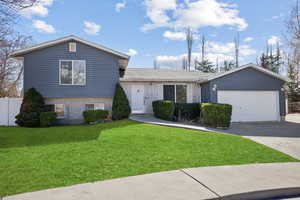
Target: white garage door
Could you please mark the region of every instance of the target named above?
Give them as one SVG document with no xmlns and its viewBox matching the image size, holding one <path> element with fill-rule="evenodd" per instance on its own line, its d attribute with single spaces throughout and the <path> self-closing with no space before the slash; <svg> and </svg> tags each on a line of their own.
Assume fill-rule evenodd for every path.
<svg viewBox="0 0 300 200">
<path fill-rule="evenodd" d="M 280 120 L 279 107 L 279 95 L 278 91 L 218 91 L 218 103 L 227 103 L 233 106 L 232 118 L 232 122 L 263 121 L 276 121 Z"/>
</svg>

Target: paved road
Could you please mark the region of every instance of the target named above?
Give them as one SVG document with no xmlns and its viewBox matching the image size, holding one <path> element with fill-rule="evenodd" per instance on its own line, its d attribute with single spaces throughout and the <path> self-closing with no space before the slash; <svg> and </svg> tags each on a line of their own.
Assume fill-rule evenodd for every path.
<svg viewBox="0 0 300 200">
<path fill-rule="evenodd" d="M 274 163 L 272 164 L 257 164 L 233 166 L 206 167 L 194 168 L 163 172 L 123 178 L 76 185 L 68 187 L 57 188 L 12 196 L 4 197 L 3 200 L 92 200 L 96 199 L 115 200 L 183 200 L 220 199 L 246 199 L 271 198 L 275 196 L 286 194 L 295 194 L 300 195 L 300 163 Z"/>
</svg>

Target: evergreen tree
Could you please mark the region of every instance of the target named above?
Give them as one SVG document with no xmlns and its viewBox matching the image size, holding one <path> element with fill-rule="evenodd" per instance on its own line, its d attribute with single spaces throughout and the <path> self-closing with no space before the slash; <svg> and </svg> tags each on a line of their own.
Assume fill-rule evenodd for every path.
<svg viewBox="0 0 300 200">
<path fill-rule="evenodd" d="M 40 125 L 39 116 L 40 118 L 40 113 L 43 112 L 44 106 L 44 100 L 40 93 L 39 93 L 33 88 L 29 88 L 24 95 L 23 101 L 21 105 L 20 113 L 16 116 L 16 122 L 19 126 L 30 127 L 37 127 Z"/>
<path fill-rule="evenodd" d="M 195 61 L 195 70 L 200 71 L 206 73 L 215 73 L 216 71 L 215 67 L 212 62 L 207 59 L 203 60 L 205 61 L 200 61 L 200 62 L 196 60 Z"/>
<path fill-rule="evenodd" d="M 222 71 L 227 72 L 225 71 L 229 71 L 235 68 L 235 64 L 234 61 L 229 61 L 225 60 L 223 64 L 223 66 Z"/>
<path fill-rule="evenodd" d="M 131 112 L 131 109 L 126 94 L 123 89 L 119 83 L 117 83 L 114 96 L 112 108 L 112 116 L 114 120 L 119 120 L 128 118 Z"/>
</svg>

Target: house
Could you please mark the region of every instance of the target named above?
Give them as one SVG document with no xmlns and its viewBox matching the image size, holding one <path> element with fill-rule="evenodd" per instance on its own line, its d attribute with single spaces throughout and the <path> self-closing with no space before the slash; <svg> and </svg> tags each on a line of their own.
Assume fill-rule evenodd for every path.
<svg viewBox="0 0 300 200">
<path fill-rule="evenodd" d="M 278 121 L 283 120 L 286 114 L 286 103 L 285 99 L 284 86 L 286 79 L 270 71 L 257 66 L 253 64 L 249 64 L 225 73 L 212 73 L 190 72 L 174 70 L 152 69 L 134 69 L 128 68 L 125 73 L 124 77 L 120 79 L 122 85 L 127 95 L 131 105 L 133 113 L 152 113 L 152 101 L 161 99 L 170 100 L 177 102 L 188 102 L 186 103 L 199 102 L 228 103 L 233 106 L 232 122 L 259 121 Z"/>
<path fill-rule="evenodd" d="M 163 99 L 179 102 L 205 102 L 228 103 L 233 105 L 232 121 L 278 121 L 285 118 L 285 96 L 283 88 L 286 79 L 274 73 L 252 64 L 246 65 L 234 70 L 224 73 L 208 73 L 173 70 L 142 68 L 127 68 L 130 57 L 124 54 L 94 43 L 72 36 L 68 36 L 14 52 L 11 56 L 22 59 L 24 63 L 24 90 L 34 87 L 42 94 L 45 99 L 46 104 L 51 105 L 57 113 L 60 120 L 64 123 L 78 123 L 82 121 L 82 111 L 92 109 L 104 109 L 111 110 L 113 97 L 116 83 L 120 82 L 128 97 L 133 113 L 152 113 L 152 101 Z"/>
<path fill-rule="evenodd" d="M 87 109 L 104 109 L 111 110 L 113 97 L 116 84 L 126 68 L 130 58 L 128 55 L 116 51 L 100 45 L 92 43 L 74 36 L 70 36 L 47 42 L 14 52 L 11 56 L 16 58 L 23 59 L 24 69 L 24 90 L 34 87 L 45 99 L 45 103 L 49 105 L 53 105 L 53 110 L 57 112 L 58 117 L 62 123 L 79 123 L 83 120 L 82 112 Z"/>
</svg>

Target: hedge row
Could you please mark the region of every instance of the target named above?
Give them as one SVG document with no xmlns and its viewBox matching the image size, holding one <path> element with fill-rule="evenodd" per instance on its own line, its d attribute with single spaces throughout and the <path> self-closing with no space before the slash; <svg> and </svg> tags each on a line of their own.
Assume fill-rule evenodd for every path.
<svg viewBox="0 0 300 200">
<path fill-rule="evenodd" d="M 202 103 L 201 106 L 202 118 L 202 122 L 207 125 L 209 126 L 218 127 L 228 127 L 230 126 L 232 111 L 232 106 L 228 104 L 222 104 L 206 103 Z"/>
<path fill-rule="evenodd" d="M 104 120 L 108 117 L 109 113 L 107 110 L 87 110 L 83 112 L 83 116 L 86 123 L 90 123 L 103 121 Z"/>
<path fill-rule="evenodd" d="M 200 103 L 174 103 L 174 101 L 163 100 L 159 100 L 157 101 L 153 101 L 152 103 L 154 116 L 158 118 L 172 121 L 174 120 L 176 121 L 189 120 L 189 121 L 198 119 L 200 116 Z"/>
<path fill-rule="evenodd" d="M 173 101 L 163 100 L 159 100 L 157 101 L 153 101 L 152 104 L 154 116 L 161 119 L 168 120 L 172 121 L 174 116 L 175 104 Z"/>
<path fill-rule="evenodd" d="M 154 116 L 158 118 L 171 121 L 176 120 L 174 121 L 190 120 L 188 121 L 197 120 L 201 117 L 201 122 L 206 125 L 214 127 L 228 127 L 230 126 L 232 111 L 232 106 L 228 104 L 201 103 L 174 103 L 173 101 L 160 100 L 156 101 L 152 102 Z"/>
</svg>

